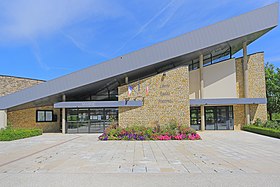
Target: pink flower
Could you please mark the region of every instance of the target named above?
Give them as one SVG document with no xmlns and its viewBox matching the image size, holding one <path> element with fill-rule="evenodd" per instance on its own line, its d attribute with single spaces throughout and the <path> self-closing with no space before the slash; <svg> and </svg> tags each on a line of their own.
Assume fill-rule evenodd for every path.
<svg viewBox="0 0 280 187">
<path fill-rule="evenodd" d="M 187 139 L 192 140 L 199 140 L 202 138 L 197 134 L 193 134 L 193 133 L 187 137 L 189 138 Z"/>
<path fill-rule="evenodd" d="M 156 139 L 161 140 L 171 140 L 171 136 L 165 135 L 160 135 L 156 137 L 158 138 Z"/>
</svg>

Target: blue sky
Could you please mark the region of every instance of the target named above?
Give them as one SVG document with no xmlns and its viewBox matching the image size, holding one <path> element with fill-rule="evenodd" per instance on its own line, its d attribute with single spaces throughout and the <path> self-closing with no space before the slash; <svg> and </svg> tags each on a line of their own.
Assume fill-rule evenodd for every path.
<svg viewBox="0 0 280 187">
<path fill-rule="evenodd" d="M 261 7 L 276 2 L 274 0 L 180 0 L 78 0 L 0 0 L 0 74 L 49 80 L 127 53 L 211 24 Z M 265 61 L 273 63 L 276 67 L 280 67 L 280 26 L 273 30 L 249 46 L 249 53 L 265 51 Z"/>
</svg>

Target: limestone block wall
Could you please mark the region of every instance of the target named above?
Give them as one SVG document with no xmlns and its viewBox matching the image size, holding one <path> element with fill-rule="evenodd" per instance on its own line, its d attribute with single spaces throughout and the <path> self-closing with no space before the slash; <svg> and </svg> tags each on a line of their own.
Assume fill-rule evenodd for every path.
<svg viewBox="0 0 280 187">
<path fill-rule="evenodd" d="M 41 83 L 45 81 L 40 80 L 36 80 L 32 79 L 24 78 L 10 76 L 6 76 L 0 75 L 0 97 L 5 95 L 13 93 L 21 90 Z"/>
<path fill-rule="evenodd" d="M 121 86 L 118 88 L 119 100 L 134 99 L 139 100 L 143 100 L 144 103 L 142 107 L 119 107 L 119 125 L 123 127 L 134 125 L 149 125 L 156 122 L 160 124 L 166 124 L 172 120 L 176 120 L 178 123 L 188 125 L 189 127 L 190 121 L 190 115 L 189 92 L 189 72 L 187 66 L 183 66 L 169 71 L 168 72 L 159 74 L 149 78 L 147 78 L 130 84 L 128 84 L 134 88 L 130 97 L 128 97 L 128 85 Z M 149 93 L 146 97 L 146 89 L 148 85 Z"/>
<path fill-rule="evenodd" d="M 249 84 L 249 97 L 254 98 L 266 98 L 266 86 L 265 79 L 264 58 L 264 53 L 257 53 L 252 55 L 248 57 L 249 65 L 248 63 L 249 76 L 248 80 Z M 266 121 L 267 119 L 267 105 L 265 104 L 261 104 L 259 105 L 250 105 L 250 109 L 251 121 L 254 121 L 253 122 L 258 118 L 262 120 L 262 121 Z"/>
<path fill-rule="evenodd" d="M 9 123 L 15 128 L 39 128 L 43 129 L 43 132 L 60 132 L 60 110 L 58 109 L 54 109 L 53 106 L 44 106 L 46 107 L 41 107 L 24 109 L 20 110 L 12 111 L 8 111 L 7 115 L 8 117 L 8 123 Z M 41 123 L 36 122 L 36 110 L 53 110 L 55 115 L 57 115 L 57 121 L 55 122 L 39 122 Z"/>
<path fill-rule="evenodd" d="M 265 98 L 266 96 L 265 74 L 264 65 L 264 54 L 265 53 L 261 52 L 260 53 L 256 53 L 248 56 L 248 70 L 249 78 L 248 76 L 249 90 L 249 98 Z M 236 77 L 237 83 L 236 88 L 238 97 L 240 98 L 244 98 L 243 70 L 242 59 L 243 58 L 239 58 L 237 59 L 236 60 Z M 262 120 L 262 121 L 266 121 L 267 119 L 267 108 L 266 104 L 260 104 L 258 105 L 251 105 L 249 106 L 250 110 L 251 121 L 253 122 L 258 118 Z M 236 129 L 240 129 L 245 122 L 244 110 L 244 105 L 236 105 L 238 106 L 234 106 L 235 127 Z"/>
</svg>

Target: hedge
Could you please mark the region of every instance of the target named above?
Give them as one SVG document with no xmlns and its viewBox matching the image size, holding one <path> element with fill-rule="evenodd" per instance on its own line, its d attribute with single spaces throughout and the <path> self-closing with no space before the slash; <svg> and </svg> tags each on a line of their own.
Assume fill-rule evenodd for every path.
<svg viewBox="0 0 280 187">
<path fill-rule="evenodd" d="M 0 141 L 10 141 L 20 139 L 31 137 L 35 136 L 42 135 L 42 129 L 35 128 L 33 129 L 8 129 L 0 130 Z"/>
<path fill-rule="evenodd" d="M 242 129 L 246 131 L 253 132 L 259 134 L 268 136 L 278 138 L 280 138 L 280 130 L 268 128 L 255 126 L 251 125 L 246 125 L 248 126 L 244 126 Z"/>
</svg>

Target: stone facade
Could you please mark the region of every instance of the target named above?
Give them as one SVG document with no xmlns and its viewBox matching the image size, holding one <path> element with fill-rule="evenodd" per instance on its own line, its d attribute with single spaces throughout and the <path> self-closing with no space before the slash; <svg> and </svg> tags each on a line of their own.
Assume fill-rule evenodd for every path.
<svg viewBox="0 0 280 187">
<path fill-rule="evenodd" d="M 24 109 L 20 110 L 12 111 L 8 111 L 8 115 L 7 113 L 8 119 L 8 123 L 9 123 L 15 128 L 40 128 L 44 131 L 42 132 L 60 132 L 61 127 L 60 126 L 60 110 L 58 109 L 54 109 L 53 106 L 44 106 L 46 107 L 41 107 Z M 55 115 L 57 116 L 57 121 L 55 122 L 36 122 L 36 110 L 53 110 Z"/>
<path fill-rule="evenodd" d="M 119 100 L 125 100 L 130 99 L 143 100 L 143 106 L 139 107 L 119 107 L 119 125 L 123 127 L 133 125 L 150 125 L 156 123 L 163 125 L 168 123 L 173 120 L 177 121 L 180 124 L 190 125 L 190 114 L 189 91 L 189 72 L 187 66 L 183 66 L 169 71 L 168 72 L 159 74 L 152 77 L 148 78 L 129 84 L 133 89 L 131 96 L 128 96 L 128 85 L 121 86 L 118 88 L 119 96 Z M 147 96 L 146 94 L 146 89 L 148 85 L 149 91 Z"/>
<path fill-rule="evenodd" d="M 234 130 L 241 130 L 241 129 L 245 122 L 245 105 L 233 105 L 234 119 Z"/>
<path fill-rule="evenodd" d="M 29 87 L 39 84 L 43 82 L 45 81 L 32 79 L 9 76 L 6 76 L 0 75 L 0 97 L 9 94 L 16 92 Z"/>
<path fill-rule="evenodd" d="M 248 55 L 248 76 L 249 98 L 266 98 L 265 72 L 264 67 L 264 53 L 254 53 L 256 54 Z M 236 58 L 236 71 L 237 89 L 236 87 L 237 92 L 237 96 L 240 98 L 244 98 L 244 85 L 243 80 L 244 82 L 243 71 L 242 58 L 238 58 L 237 60 Z M 261 104 L 257 105 L 251 105 L 249 106 L 250 110 L 250 115 L 252 123 L 253 122 L 258 118 L 262 120 L 262 121 L 266 121 L 267 119 L 267 108 L 266 104 Z M 234 106 L 235 129 L 240 129 L 245 122 L 245 118 L 244 111 L 245 106 L 243 105 L 236 105 L 238 106 Z"/>
</svg>

